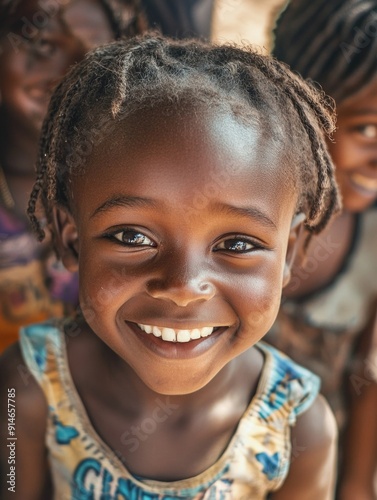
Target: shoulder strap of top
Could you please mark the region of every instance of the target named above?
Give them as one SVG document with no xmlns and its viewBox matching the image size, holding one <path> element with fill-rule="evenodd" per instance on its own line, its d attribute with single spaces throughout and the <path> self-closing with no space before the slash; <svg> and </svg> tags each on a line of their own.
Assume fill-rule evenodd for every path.
<svg viewBox="0 0 377 500">
<path fill-rule="evenodd" d="M 23 357 L 28 368 L 45 393 L 49 406 L 57 404 L 55 400 L 57 394 L 62 395 L 61 384 L 59 373 L 59 362 L 62 358 L 65 347 L 64 337 L 58 322 L 46 322 L 44 323 L 36 324 L 25 327 L 20 330 L 20 346 Z"/>
<path fill-rule="evenodd" d="M 290 425 L 294 425 L 297 417 L 308 409 L 312 404 L 318 395 L 320 387 L 320 379 L 307 369 L 297 364 L 288 357 L 279 351 L 263 342 L 259 342 L 258 345 L 264 352 L 269 354 L 272 359 L 272 363 L 268 378 L 263 395 L 263 400 L 267 406 L 270 420 L 272 413 L 277 418 L 281 418 L 283 413 L 288 414 L 288 421 Z"/>
</svg>

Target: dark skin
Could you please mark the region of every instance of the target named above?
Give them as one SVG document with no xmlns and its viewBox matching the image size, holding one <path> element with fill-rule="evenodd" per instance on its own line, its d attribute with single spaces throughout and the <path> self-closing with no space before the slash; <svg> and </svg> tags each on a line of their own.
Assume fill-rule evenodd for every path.
<svg viewBox="0 0 377 500">
<path fill-rule="evenodd" d="M 34 165 L 36 161 L 39 135 L 51 93 L 62 77 L 75 62 L 80 61 L 88 50 L 114 39 L 108 18 L 99 2 L 88 0 L 73 0 L 69 2 L 61 2 L 59 12 L 44 15 L 47 20 L 40 29 L 26 30 L 24 18 L 33 23 L 33 16 L 42 10 L 37 0 L 21 2 L 3 35 L 0 42 L 2 50 L 0 57 L 1 72 L 0 81 L 0 125 L 1 129 L 0 146 L 0 162 L 5 173 L 11 192 L 16 204 L 15 210 L 20 217 L 25 217 L 25 210 L 35 177 Z"/>
<path fill-rule="evenodd" d="M 377 441 L 377 428 L 375 414 L 377 406 L 377 384 L 370 371 L 370 365 L 375 369 L 377 346 L 377 312 L 362 337 L 359 348 L 363 361 L 368 359 L 368 363 L 363 363 L 357 375 L 357 384 L 352 384 L 351 379 L 349 386 L 349 396 L 351 400 L 351 409 L 345 443 L 344 460 L 339 495 L 340 500 L 351 500 L 355 498 L 362 500 L 374 500 L 376 496 L 375 489 L 375 478 L 377 459 L 377 449 L 375 445 Z"/>
<path fill-rule="evenodd" d="M 254 394 L 257 380 L 263 364 L 263 360 L 259 352 L 255 351 L 241 356 L 237 367 L 229 366 L 211 380 L 206 387 L 190 395 L 166 397 L 150 390 L 138 378 L 134 380 L 134 372 L 127 367 L 120 365 L 119 358 L 109 349 L 104 352 L 103 344 L 89 332 L 71 343 L 69 348 L 76 384 L 95 429 L 112 450 L 117 450 L 123 458 L 124 463 L 133 474 L 158 480 L 172 481 L 194 476 L 205 470 L 217 460 L 227 445 L 238 423 L 240 415 L 245 411 L 250 399 L 250 394 Z M 167 420 L 160 422 L 158 431 L 150 435 L 146 441 L 140 440 L 140 446 L 130 454 L 130 446 L 121 442 L 120 438 L 128 428 L 139 427 L 145 418 L 153 414 L 158 396 L 163 401 L 176 406 Z M 98 369 L 104 375 L 103 382 L 98 386 L 98 374 L 92 383 L 88 384 L 87 376 L 79 368 L 79 360 L 87 362 L 89 358 L 88 348 L 95 361 L 90 363 L 92 377 Z M 255 383 L 244 390 L 244 377 L 247 377 Z M 128 380 L 124 377 L 126 368 Z M 221 410 L 214 410 L 216 404 Z M 129 378 L 133 386 L 129 387 Z"/>
<path fill-rule="evenodd" d="M 355 397 L 352 407 L 349 427 L 347 435 L 346 450 L 346 459 L 343 472 L 343 478 L 339 495 L 342 500 L 352 500 L 356 498 L 359 500 L 370 500 L 376 498 L 375 488 L 375 484 L 374 480 L 377 460 L 377 452 L 375 444 L 377 441 L 377 429 L 375 416 L 377 405 L 377 383 L 370 383 L 369 387 L 364 387 L 359 397 Z M 361 427 L 358 422 L 364 422 Z"/>
<path fill-rule="evenodd" d="M 227 109 L 209 110 L 205 108 L 179 116 L 167 115 L 160 109 L 129 117 L 122 122 L 109 140 L 96 147 L 87 164 L 90 174 L 73 179 L 71 210 L 55 207 L 54 224 L 59 252 L 67 268 L 80 273 L 80 301 L 84 317 L 79 334 L 68 341 L 68 358 L 73 379 L 95 431 L 109 447 L 120 452 L 125 466 L 134 474 L 154 479 L 171 481 L 196 475 L 210 467 L 226 448 L 255 391 L 263 366 L 263 354 L 253 345 L 263 337 L 276 317 L 282 288 L 289 279 L 292 256 L 302 217 L 294 217 L 295 207 L 294 190 L 282 165 L 281 153 L 259 125 L 241 125 Z M 322 397 L 318 397 L 310 408 L 299 417 L 290 437 L 305 450 L 293 462 L 288 479 L 273 499 L 331 500 L 335 463 L 336 431 L 333 417 Z M 166 399 L 178 407 L 133 454 L 121 443 L 120 436 L 133 425 L 137 426 L 154 410 L 156 398 Z M 138 324 L 187 330 L 212 326 L 220 329 L 207 337 L 182 343 L 163 340 L 141 330 Z M 46 410 L 33 419 L 34 460 L 21 468 L 25 474 L 18 477 L 18 484 L 26 484 L 29 473 L 40 477 L 40 467 L 45 469 L 45 452 L 39 440 L 45 429 Z M 18 388 L 21 379 L 15 368 L 20 359 L 14 347 L 3 360 L 4 379 Z M 211 185 L 198 210 L 193 210 L 198 194 Z M 39 387 L 30 380 L 28 390 L 41 396 Z M 22 491 L 27 496 L 12 496 L 26 500 L 44 498 Z M 213 188 L 214 179 L 222 179 L 222 189 Z M 40 493 L 47 485 L 44 479 L 36 487 Z M 19 411 L 20 422 L 28 417 Z M 27 461 L 19 452 L 18 461 Z"/>
<path fill-rule="evenodd" d="M 334 142 L 329 143 L 329 149 L 336 168 L 337 181 L 343 198 L 343 212 L 331 222 L 318 238 L 313 239 L 305 255 L 300 254 L 292 271 L 292 280 L 283 293 L 288 297 L 297 298 L 316 291 L 330 282 L 342 267 L 350 248 L 355 227 L 355 213 L 363 212 L 377 200 L 377 80 L 375 79 L 358 93 L 349 97 L 338 106 L 338 128 L 334 136 Z M 376 444 L 376 429 L 374 425 L 367 425 L 366 420 L 371 411 L 375 412 L 376 404 L 376 387 L 373 383 L 362 397 L 353 400 L 350 412 L 350 423 L 347 433 L 347 452 L 343 476 L 345 483 L 341 490 L 339 498 L 345 500 L 357 498 L 361 500 L 375 500 L 374 481 L 377 461 Z M 317 261 L 317 266 L 311 272 L 305 269 L 305 258 Z M 366 331 L 363 336 L 371 334 Z M 301 236 L 303 241 L 305 234 Z"/>
</svg>

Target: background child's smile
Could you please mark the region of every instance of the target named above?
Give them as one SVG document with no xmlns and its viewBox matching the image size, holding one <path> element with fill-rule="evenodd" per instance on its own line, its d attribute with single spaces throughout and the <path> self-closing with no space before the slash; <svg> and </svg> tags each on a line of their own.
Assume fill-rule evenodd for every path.
<svg viewBox="0 0 377 500">
<path fill-rule="evenodd" d="M 338 109 L 338 129 L 334 137 L 334 142 L 329 143 L 329 148 L 337 168 L 336 172 L 338 184 L 342 192 L 344 208 L 352 212 L 361 212 L 373 204 L 377 198 L 377 79 L 375 78 L 362 89 L 339 104 Z"/>
</svg>

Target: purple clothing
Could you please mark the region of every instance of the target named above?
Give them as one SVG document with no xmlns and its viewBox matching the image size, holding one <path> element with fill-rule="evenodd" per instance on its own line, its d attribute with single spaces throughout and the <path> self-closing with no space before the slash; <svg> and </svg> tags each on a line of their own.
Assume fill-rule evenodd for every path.
<svg viewBox="0 0 377 500">
<path fill-rule="evenodd" d="M 78 275 L 68 272 L 52 252 L 46 243 L 38 243 L 26 221 L 22 220 L 10 211 L 0 206 L 0 333 L 0 351 L 11 343 L 17 340 L 19 327 L 24 324 L 28 324 L 52 317 L 65 315 L 74 310 L 78 304 Z"/>
</svg>

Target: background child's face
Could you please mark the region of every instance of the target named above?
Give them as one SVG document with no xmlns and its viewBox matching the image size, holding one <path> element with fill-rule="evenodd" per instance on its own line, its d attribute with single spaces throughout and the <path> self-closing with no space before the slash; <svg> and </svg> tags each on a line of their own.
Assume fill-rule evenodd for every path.
<svg viewBox="0 0 377 500">
<path fill-rule="evenodd" d="M 363 90 L 340 104 L 338 108 L 338 129 L 334 137 L 336 143 L 330 143 L 329 148 L 336 167 L 336 176 L 343 198 L 344 209 L 354 212 L 363 211 L 377 199 L 377 78 Z"/>
<path fill-rule="evenodd" d="M 113 36 L 107 16 L 100 3 L 94 0 L 74 0 L 62 2 L 41 2 L 34 0 L 23 0 L 14 15 L 14 21 L 1 39 L 0 67 L 1 119 L 2 125 L 18 134 L 24 130 L 32 139 L 37 140 L 52 90 L 71 65 L 82 59 L 87 51 L 101 44 L 112 40 Z M 40 6 L 50 4 L 50 9 L 44 9 Z"/>
<path fill-rule="evenodd" d="M 126 118 L 111 136 L 96 147 L 87 164 L 88 174 L 74 178 L 72 195 L 74 200 L 73 219 L 63 224 L 61 238 L 65 245 L 63 261 L 74 269 L 72 247 L 78 253 L 81 307 L 89 325 L 105 343 L 131 366 L 148 386 L 159 393 L 172 394 L 190 393 L 204 386 L 231 360 L 257 342 L 273 323 L 279 306 L 283 281 L 287 276 L 285 262 L 296 198 L 290 177 L 282 164 L 283 154 L 260 125 L 240 125 L 229 112 L 188 110 L 179 117 L 164 112 L 162 108 Z M 143 331 L 138 325 L 153 327 L 157 335 L 179 337 L 195 336 L 194 329 L 218 329 L 206 337 L 186 342 L 173 342 Z"/>
</svg>

